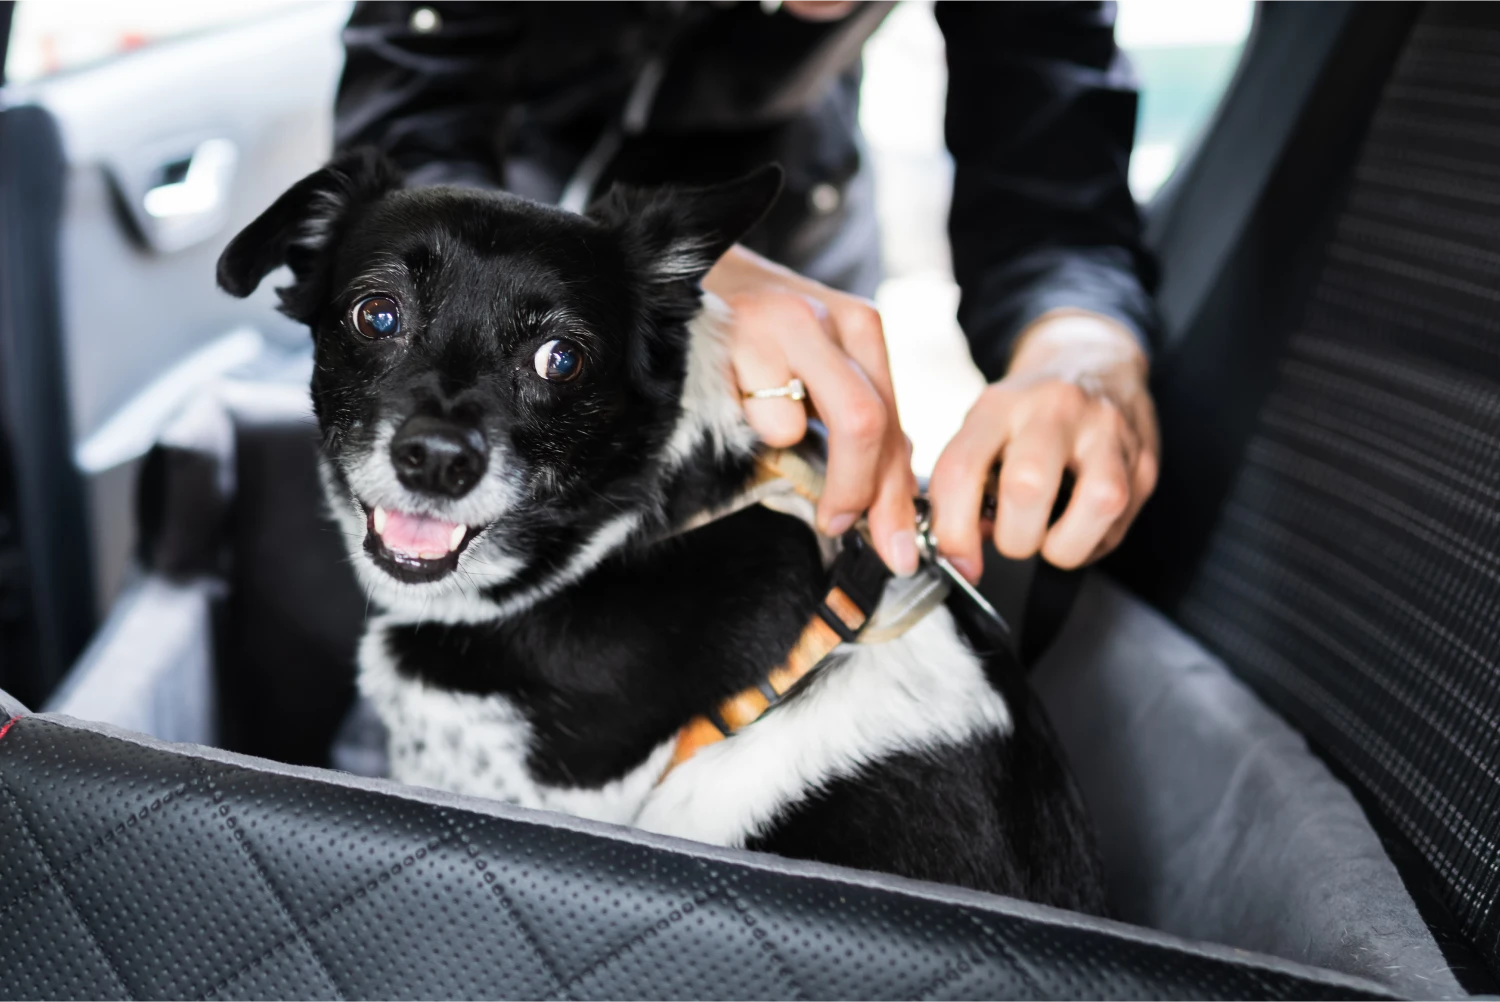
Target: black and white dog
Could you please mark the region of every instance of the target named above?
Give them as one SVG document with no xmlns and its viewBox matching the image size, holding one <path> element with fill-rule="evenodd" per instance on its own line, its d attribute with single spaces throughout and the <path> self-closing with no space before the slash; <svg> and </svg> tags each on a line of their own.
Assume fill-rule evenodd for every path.
<svg viewBox="0 0 1500 1002">
<path fill-rule="evenodd" d="M 444 188 L 404 189 L 396 170 L 375 155 L 353 151 L 299 182 L 233 240 L 219 261 L 219 284 L 241 297 L 283 263 L 295 280 L 280 291 L 284 312 L 310 327 L 316 344 L 312 396 L 320 426 L 326 495 L 376 609 L 360 647 L 360 685 L 390 728 L 393 778 L 682 836 L 974 887 L 1083 910 L 1103 911 L 1102 879 L 1089 823 L 1023 680 L 975 650 L 950 608 L 939 607 L 896 641 L 847 646 L 756 721 L 663 774 L 683 723 L 754 684 L 787 655 L 824 593 L 824 551 L 804 521 L 756 505 L 684 533 L 684 523 L 735 498 L 750 476 L 756 447 L 727 368 L 724 306 L 699 289 L 703 274 L 773 203 L 781 181 L 774 167 L 710 190 L 615 190 L 584 216 L 499 193 Z"/>
</svg>

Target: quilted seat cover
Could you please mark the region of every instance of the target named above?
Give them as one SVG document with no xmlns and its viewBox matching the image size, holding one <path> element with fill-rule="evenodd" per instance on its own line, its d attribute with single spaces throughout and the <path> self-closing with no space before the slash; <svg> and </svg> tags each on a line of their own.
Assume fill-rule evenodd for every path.
<svg viewBox="0 0 1500 1002">
<path fill-rule="evenodd" d="M 522 997 L 858 998 L 1093 997 L 1128 998 L 1384 998 L 1376 985 L 1268 958 L 1212 947 L 997 897 L 641 835 L 635 832 L 324 771 L 283 766 L 190 745 L 172 745 L 57 716 L 17 716 L 0 739 L 0 982 L 7 997 L 187 998 Z"/>
</svg>

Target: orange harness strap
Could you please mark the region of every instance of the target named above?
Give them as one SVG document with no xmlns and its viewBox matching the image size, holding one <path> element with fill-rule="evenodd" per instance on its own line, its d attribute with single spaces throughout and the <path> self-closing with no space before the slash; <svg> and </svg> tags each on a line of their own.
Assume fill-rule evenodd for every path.
<svg viewBox="0 0 1500 1002">
<path fill-rule="evenodd" d="M 812 618 L 783 662 L 771 671 L 760 684 L 745 689 L 724 700 L 712 713 L 693 718 L 679 731 L 672 759 L 664 773 L 689 758 L 702 748 L 719 741 L 757 719 L 834 650 L 848 635 L 857 634 L 869 616 L 836 584 L 824 598 L 823 607 L 837 617 L 844 629 L 844 636 L 831 627 L 822 610 Z"/>
<path fill-rule="evenodd" d="M 986 600 L 952 571 L 933 571 L 907 580 L 877 618 L 875 613 L 890 574 L 856 527 L 843 536 L 842 548 L 830 569 L 830 588 L 784 661 L 768 673 L 760 682 L 727 698 L 714 709 L 689 721 L 678 733 L 673 756 L 661 778 L 700 749 L 720 741 L 758 719 L 809 673 L 822 664 L 840 643 L 857 641 L 872 617 L 877 621 L 863 641 L 882 644 L 902 635 L 948 596 L 953 581 L 967 593 L 970 601 L 1008 633 L 1008 627 Z M 823 492 L 822 463 L 795 448 L 766 450 L 757 457 L 755 473 L 741 495 L 724 508 L 705 512 L 678 529 L 686 532 L 760 502 L 778 509 L 774 499 L 795 495 L 816 506 Z M 994 518 L 998 466 L 990 472 L 981 517 Z"/>
<path fill-rule="evenodd" d="M 841 551 L 830 569 L 829 589 L 784 661 L 769 672 L 760 682 L 729 697 L 708 713 L 691 719 L 679 732 L 673 757 L 663 775 L 704 747 L 717 742 L 759 718 L 787 692 L 827 658 L 840 643 L 854 641 L 878 605 L 889 571 L 855 528 L 844 535 Z M 757 490 L 776 484 L 816 504 L 823 488 L 821 469 L 793 450 L 771 450 L 758 457 L 757 471 L 746 497 L 758 502 Z M 743 505 L 710 516 L 720 518 Z"/>
</svg>

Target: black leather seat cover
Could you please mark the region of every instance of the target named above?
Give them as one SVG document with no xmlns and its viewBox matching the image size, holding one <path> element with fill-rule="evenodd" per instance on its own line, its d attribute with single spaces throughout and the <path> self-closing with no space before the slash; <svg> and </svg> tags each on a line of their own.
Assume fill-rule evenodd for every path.
<svg viewBox="0 0 1500 1002">
<path fill-rule="evenodd" d="M 8 997 L 562 997 L 899 997 L 1322 998 L 1383 997 L 1366 982 L 990 896 L 653 838 L 567 818 L 146 739 L 61 718 L 23 715 L 0 740 L 0 992 Z"/>
</svg>

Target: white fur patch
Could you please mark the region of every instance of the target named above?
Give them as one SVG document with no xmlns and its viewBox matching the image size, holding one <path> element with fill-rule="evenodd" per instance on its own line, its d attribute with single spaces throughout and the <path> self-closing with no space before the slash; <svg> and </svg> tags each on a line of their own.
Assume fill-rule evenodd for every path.
<svg viewBox="0 0 1500 1002">
<path fill-rule="evenodd" d="M 366 517 L 339 488 L 326 460 L 319 465 L 329 512 L 337 524 L 356 575 L 369 598 L 382 609 L 403 611 L 410 621 L 429 621 L 450 623 L 483 622 L 497 617 L 497 606 L 482 597 L 479 590 L 486 584 L 501 583 L 513 577 L 525 565 L 521 559 L 507 552 L 502 543 L 488 530 L 477 535 L 460 555 L 457 570 L 442 580 L 421 584 L 414 584 L 398 581 L 375 564 L 364 548 L 367 526 Z"/>
<path fill-rule="evenodd" d="M 512 580 L 526 565 L 525 559 L 508 548 L 496 525 L 477 533 L 459 556 L 456 572 L 438 581 L 416 584 L 398 581 L 376 565 L 363 548 L 367 528 L 365 516 L 343 495 L 325 461 L 320 471 L 329 507 L 342 532 L 354 569 L 367 595 L 383 609 L 402 616 L 405 622 L 479 623 L 504 619 L 516 614 L 579 579 L 627 541 L 643 519 L 640 512 L 622 512 L 607 520 L 557 571 L 543 581 L 498 603 L 485 598 L 480 590 Z M 391 430 L 387 425 L 379 431 L 369 457 L 347 476 L 355 495 L 372 504 L 383 503 L 398 510 L 423 512 L 452 521 L 480 525 L 500 516 L 499 511 L 483 518 L 469 500 L 482 493 L 479 503 L 498 506 L 501 513 L 510 506 L 513 487 L 492 471 L 503 460 L 503 449 L 492 450 L 491 468 L 473 492 L 456 503 L 437 507 L 406 492 L 396 479 L 387 456 Z"/>
<path fill-rule="evenodd" d="M 706 438 L 712 442 L 716 453 L 748 452 L 754 447 L 755 438 L 742 410 L 731 367 L 729 341 L 732 317 L 727 305 L 716 296 L 704 292 L 702 309 L 688 324 L 689 342 L 685 380 L 681 400 L 681 414 L 666 447 L 665 462 L 673 469 L 689 459 L 694 449 Z"/>
<path fill-rule="evenodd" d="M 473 487 L 460 498 L 441 500 L 408 490 L 398 479 L 390 454 L 390 444 L 396 432 L 396 424 L 387 418 L 378 424 L 371 447 L 354 466 L 342 469 L 354 496 L 365 504 L 382 506 L 399 511 L 427 515 L 447 521 L 472 526 L 484 525 L 499 519 L 514 506 L 520 487 L 507 476 L 513 466 L 506 443 L 498 441 L 490 445 L 485 473 Z"/>
<path fill-rule="evenodd" d="M 361 643 L 359 685 L 390 730 L 389 759 L 392 778 L 408 784 L 491 798 L 537 809 L 552 810 L 611 823 L 629 824 L 670 758 L 673 741 L 664 742 L 631 772 L 599 788 L 561 787 L 536 782 L 527 764 L 533 738 L 530 724 L 513 702 L 499 695 L 481 696 L 439 689 L 399 675 L 385 646 L 386 628 L 394 624 L 388 616 L 372 622 Z"/>
<path fill-rule="evenodd" d="M 877 646 L 846 645 L 847 658 L 809 678 L 807 688 L 731 737 L 703 749 L 671 772 L 647 800 L 635 824 L 647 830 L 723 846 L 743 846 L 748 839 L 767 830 L 779 815 L 831 780 L 852 776 L 863 767 L 893 755 L 959 745 L 987 733 L 1007 734 L 1013 725 L 1005 700 L 989 685 L 980 662 L 960 636 L 948 610 L 939 607 L 899 639 Z"/>
<path fill-rule="evenodd" d="M 639 526 L 642 520 L 640 512 L 622 512 L 600 526 L 584 545 L 578 548 L 562 568 L 539 584 L 492 606 L 495 610 L 492 618 L 505 619 L 517 614 L 581 578 L 612 552 L 624 544 Z"/>
<path fill-rule="evenodd" d="M 320 250 L 326 242 L 334 222 L 342 216 L 348 203 L 348 196 L 341 192 L 319 190 L 312 193 L 307 214 L 302 222 L 300 231 L 294 239 L 295 243 L 314 250 Z"/>
</svg>

